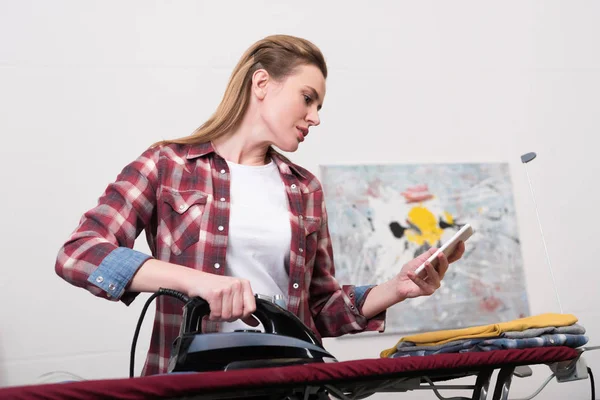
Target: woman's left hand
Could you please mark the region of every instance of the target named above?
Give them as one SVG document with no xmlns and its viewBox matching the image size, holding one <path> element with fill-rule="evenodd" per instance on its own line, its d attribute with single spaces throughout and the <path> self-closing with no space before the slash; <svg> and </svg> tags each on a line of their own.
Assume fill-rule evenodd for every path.
<svg viewBox="0 0 600 400">
<path fill-rule="evenodd" d="M 436 247 L 431 249 L 405 264 L 395 279 L 396 288 L 397 294 L 400 299 L 412 298 L 432 295 L 440 286 L 443 278 L 450 264 L 460 259 L 464 253 L 465 249 L 464 242 L 460 241 L 455 250 L 448 258 L 442 252 L 437 256 L 438 264 L 437 270 L 428 262 L 425 268 L 426 274 L 424 278 L 418 276 L 413 272 L 433 254 L 437 251 Z"/>
</svg>

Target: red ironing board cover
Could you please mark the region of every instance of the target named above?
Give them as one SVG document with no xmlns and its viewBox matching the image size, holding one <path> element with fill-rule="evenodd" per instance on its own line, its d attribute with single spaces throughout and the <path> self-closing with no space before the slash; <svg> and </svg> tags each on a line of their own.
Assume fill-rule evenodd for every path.
<svg viewBox="0 0 600 400">
<path fill-rule="evenodd" d="M 320 383 L 326 382 L 331 383 L 394 377 L 428 375 L 443 371 L 465 371 L 470 369 L 477 371 L 487 367 L 498 368 L 508 365 L 522 365 L 543 364 L 574 359 L 580 354 L 573 348 L 558 346 L 549 347 L 482 352 L 443 354 L 390 359 L 365 359 L 332 363 L 219 372 L 171 374 L 132 378 L 110 379 L 11 387 L 0 389 L 0 399 L 29 399 L 33 398 L 56 399 L 97 399 L 110 397 L 122 399 L 134 399 L 165 398 L 195 394 L 204 394 L 216 391 L 286 386 L 295 384 Z"/>
</svg>

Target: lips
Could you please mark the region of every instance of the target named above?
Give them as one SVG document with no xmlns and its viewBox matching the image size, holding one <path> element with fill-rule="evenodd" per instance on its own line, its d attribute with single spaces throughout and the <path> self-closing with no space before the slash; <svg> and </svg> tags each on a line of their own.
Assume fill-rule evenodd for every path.
<svg viewBox="0 0 600 400">
<path fill-rule="evenodd" d="M 301 127 L 297 127 L 297 128 L 299 132 L 299 137 L 302 142 L 304 139 L 308 134 L 308 128 Z"/>
</svg>

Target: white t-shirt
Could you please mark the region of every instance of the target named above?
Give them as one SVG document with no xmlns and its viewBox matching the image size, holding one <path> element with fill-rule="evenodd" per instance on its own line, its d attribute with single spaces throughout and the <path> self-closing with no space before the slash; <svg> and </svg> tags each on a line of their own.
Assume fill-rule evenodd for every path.
<svg viewBox="0 0 600 400">
<path fill-rule="evenodd" d="M 288 275 L 291 234 L 288 201 L 285 187 L 276 164 L 271 160 L 270 164 L 259 166 L 251 166 L 236 164 L 228 161 L 231 179 L 230 192 L 230 213 L 226 271 L 227 275 L 246 279 L 251 282 L 253 293 L 270 296 L 281 295 L 287 304 L 289 279 Z M 232 331 L 236 329 L 248 329 L 248 326 L 239 320 L 232 323 L 222 323 L 221 331 Z"/>
</svg>

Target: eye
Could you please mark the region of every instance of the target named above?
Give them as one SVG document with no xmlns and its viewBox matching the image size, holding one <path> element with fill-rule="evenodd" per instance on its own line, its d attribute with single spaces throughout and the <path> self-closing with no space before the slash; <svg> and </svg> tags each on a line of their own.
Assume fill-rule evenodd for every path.
<svg viewBox="0 0 600 400">
<path fill-rule="evenodd" d="M 310 96 L 306 95 L 304 95 L 304 99 L 306 104 L 309 105 L 311 103 L 312 99 Z"/>
</svg>

